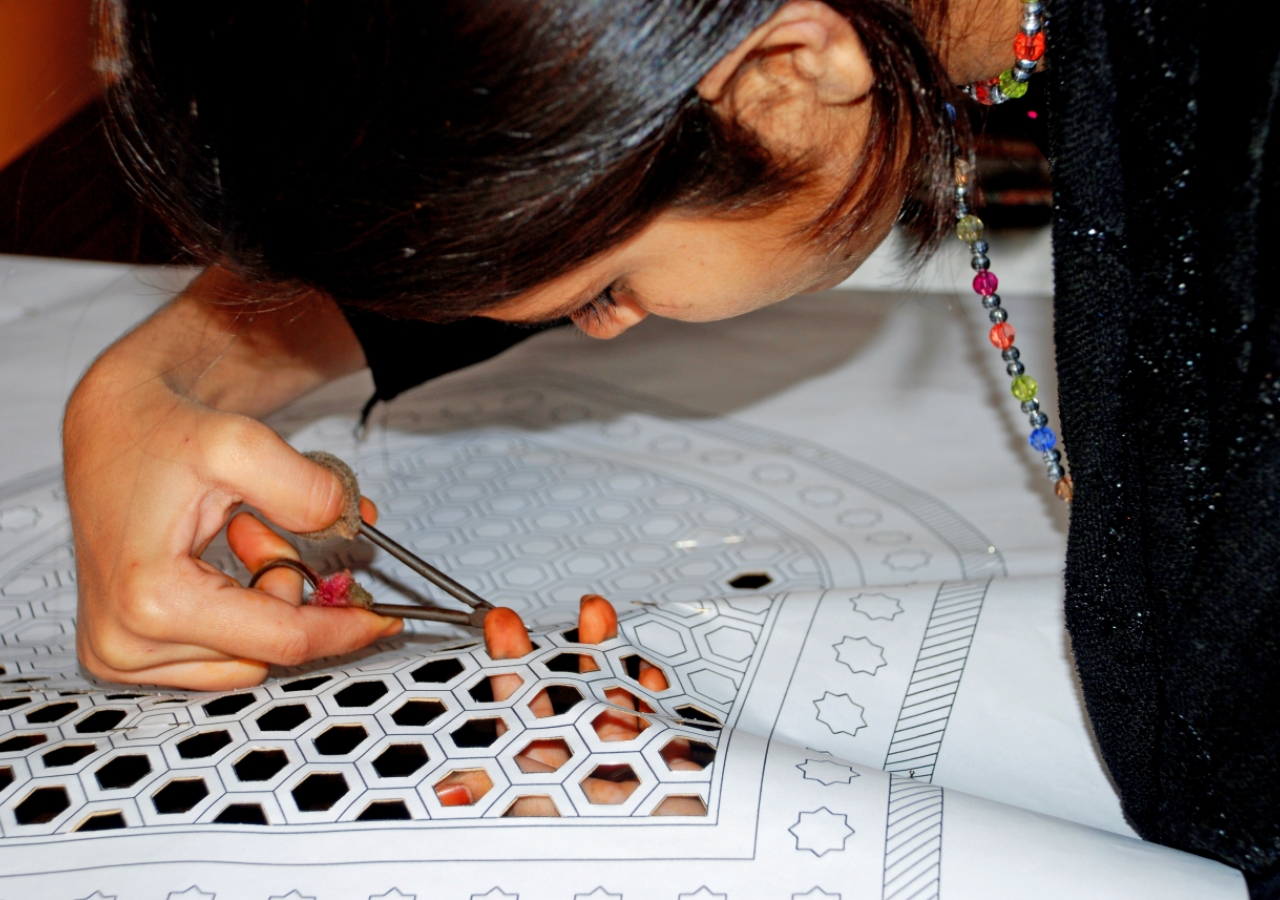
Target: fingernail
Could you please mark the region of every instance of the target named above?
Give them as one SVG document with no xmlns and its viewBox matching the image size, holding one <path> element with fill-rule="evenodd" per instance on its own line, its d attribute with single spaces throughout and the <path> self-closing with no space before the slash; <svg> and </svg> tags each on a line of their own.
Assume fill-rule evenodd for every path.
<svg viewBox="0 0 1280 900">
<path fill-rule="evenodd" d="M 389 623 L 379 635 L 379 638 L 384 638 L 396 635 L 402 631 L 404 626 L 404 621 L 398 618 L 382 617 L 385 621 Z"/>
</svg>

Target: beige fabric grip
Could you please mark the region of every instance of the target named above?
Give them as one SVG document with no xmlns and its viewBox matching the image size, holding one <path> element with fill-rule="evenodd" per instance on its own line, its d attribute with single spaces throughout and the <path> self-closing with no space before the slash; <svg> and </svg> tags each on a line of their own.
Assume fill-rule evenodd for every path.
<svg viewBox="0 0 1280 900">
<path fill-rule="evenodd" d="M 357 536 L 362 522 L 360 511 L 360 491 L 358 481 L 355 474 L 349 465 L 335 455 L 322 451 L 312 451 L 302 454 L 308 459 L 328 469 L 339 477 L 343 486 L 345 498 L 342 514 L 333 524 L 317 531 L 298 534 L 307 540 L 320 541 L 338 537 L 350 540 Z"/>
</svg>

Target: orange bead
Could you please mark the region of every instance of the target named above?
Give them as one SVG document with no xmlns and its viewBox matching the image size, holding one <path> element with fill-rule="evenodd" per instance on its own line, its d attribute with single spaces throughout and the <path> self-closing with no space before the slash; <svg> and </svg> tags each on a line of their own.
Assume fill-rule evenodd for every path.
<svg viewBox="0 0 1280 900">
<path fill-rule="evenodd" d="M 1013 345 L 1015 339 L 1016 333 L 1013 327 L 1007 322 L 1003 322 L 995 325 L 989 330 L 989 338 L 992 344 L 1001 350 L 1006 350 Z"/>
<path fill-rule="evenodd" d="M 1037 33 L 1032 37 L 1020 32 L 1014 39 L 1014 52 L 1019 59 L 1038 60 L 1042 57 L 1045 49 L 1045 41 L 1043 33 Z"/>
</svg>

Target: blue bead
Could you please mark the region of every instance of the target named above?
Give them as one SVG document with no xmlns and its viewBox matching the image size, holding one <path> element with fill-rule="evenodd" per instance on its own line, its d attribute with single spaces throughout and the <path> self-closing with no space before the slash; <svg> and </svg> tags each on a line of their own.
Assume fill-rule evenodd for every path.
<svg viewBox="0 0 1280 900">
<path fill-rule="evenodd" d="M 1055 433 L 1050 429 L 1046 427 L 1039 427 L 1032 431 L 1029 437 L 1029 443 L 1036 450 L 1042 453 L 1049 451 L 1055 446 L 1057 439 Z"/>
</svg>

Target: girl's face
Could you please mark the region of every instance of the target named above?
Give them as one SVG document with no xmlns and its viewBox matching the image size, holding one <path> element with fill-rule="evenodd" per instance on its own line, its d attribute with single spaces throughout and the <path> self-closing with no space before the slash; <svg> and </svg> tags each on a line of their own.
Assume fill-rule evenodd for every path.
<svg viewBox="0 0 1280 900">
<path fill-rule="evenodd" d="M 516 297 L 483 314 L 487 317 L 510 322 L 545 322 L 568 316 L 586 334 L 600 338 L 613 338 L 651 314 L 684 321 L 705 322 L 739 315 L 803 293 L 826 289 L 839 283 L 861 264 L 887 234 L 893 218 L 890 214 L 851 245 L 831 253 L 825 246 L 796 239 L 797 229 L 820 209 L 802 196 L 762 217 L 730 219 L 665 212 L 634 237 L 563 276 Z"/>
</svg>

